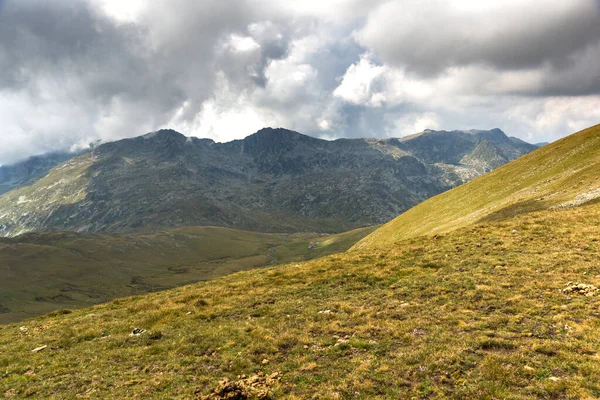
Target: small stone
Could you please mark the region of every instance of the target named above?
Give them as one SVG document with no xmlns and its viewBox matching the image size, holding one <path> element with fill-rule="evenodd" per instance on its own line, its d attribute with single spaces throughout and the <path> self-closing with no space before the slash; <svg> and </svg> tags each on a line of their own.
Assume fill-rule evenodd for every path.
<svg viewBox="0 0 600 400">
<path fill-rule="evenodd" d="M 305 350 L 309 349 L 309 346 L 308 345 L 304 345 L 303 347 Z"/>
<path fill-rule="evenodd" d="M 547 379 L 554 382 L 561 380 L 560 379 L 560 378 L 552 376 Z"/>
<path fill-rule="evenodd" d="M 266 365 L 269 364 L 269 360 L 267 359 L 263 359 L 261 363 L 262 365 Z"/>
<path fill-rule="evenodd" d="M 138 336 L 146 332 L 146 330 L 141 328 L 134 328 L 130 334 L 129 336 Z"/>
<path fill-rule="evenodd" d="M 38 347 L 32 350 L 33 353 L 36 353 L 45 349 L 49 346 L 46 345 L 45 345 Z"/>
<path fill-rule="evenodd" d="M 324 310 L 318 311 L 318 314 L 328 314 L 333 312 L 329 309 Z"/>
<path fill-rule="evenodd" d="M 526 365 L 524 368 L 524 370 L 529 371 L 535 371 L 535 369 L 531 367 Z"/>
</svg>

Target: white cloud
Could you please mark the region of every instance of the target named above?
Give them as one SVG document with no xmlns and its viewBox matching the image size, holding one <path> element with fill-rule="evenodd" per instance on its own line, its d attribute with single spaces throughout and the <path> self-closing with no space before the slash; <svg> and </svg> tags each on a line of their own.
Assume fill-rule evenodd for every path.
<svg viewBox="0 0 600 400">
<path fill-rule="evenodd" d="M 103 12 L 120 22 L 130 23 L 131 22 L 136 22 L 146 5 L 146 0 L 96 0 Z"/>
<path fill-rule="evenodd" d="M 334 90 L 333 95 L 340 98 L 349 103 L 374 107 L 380 107 L 386 99 L 384 92 L 385 88 L 383 84 L 382 78 L 386 72 L 385 66 L 378 66 L 371 62 L 368 55 L 363 55 L 359 62 L 350 66 L 341 80 L 340 85 Z"/>
<path fill-rule="evenodd" d="M 230 35 L 229 45 L 237 52 L 249 52 L 259 50 L 260 46 L 253 38 L 248 36 L 244 37 L 234 34 Z"/>
</svg>

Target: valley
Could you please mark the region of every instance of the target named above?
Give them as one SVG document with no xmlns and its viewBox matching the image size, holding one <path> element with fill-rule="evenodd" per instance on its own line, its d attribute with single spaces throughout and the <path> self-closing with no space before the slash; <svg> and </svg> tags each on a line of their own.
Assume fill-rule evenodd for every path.
<svg viewBox="0 0 600 400">
<path fill-rule="evenodd" d="M 46 397 L 67 396 L 168 397 L 222 399 L 230 394 L 245 398 L 383 398 L 596 398 L 600 396 L 597 336 L 600 331 L 600 265 L 600 199 L 594 195 L 598 182 L 596 165 L 600 151 L 600 126 L 595 126 L 549 145 L 476 180 L 426 201 L 366 237 L 349 251 L 316 259 L 237 273 L 208 281 L 150 294 L 125 298 L 82 310 L 65 310 L 19 323 L 0 326 L 0 365 L 3 371 L 0 389 L 5 395 Z M 73 373 L 73 364 L 87 366 Z M 449 215 L 458 200 L 462 205 Z"/>
<path fill-rule="evenodd" d="M 346 250 L 363 237 L 373 231 L 375 227 L 364 228 L 336 235 L 302 233 L 290 234 L 268 234 L 217 227 L 185 227 L 155 233 L 124 236 L 113 234 L 82 234 L 70 232 L 34 233 L 11 239 L 0 239 L 0 323 L 11 322 L 61 309 L 79 308 L 108 301 L 120 297 L 142 294 L 206 280 L 240 271 L 296 261 L 303 261 Z M 312 241 L 315 247 L 309 248 Z"/>
</svg>

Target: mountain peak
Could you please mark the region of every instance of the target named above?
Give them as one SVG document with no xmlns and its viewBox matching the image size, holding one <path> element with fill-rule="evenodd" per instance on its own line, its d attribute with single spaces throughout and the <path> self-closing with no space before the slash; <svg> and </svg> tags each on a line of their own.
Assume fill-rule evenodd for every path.
<svg viewBox="0 0 600 400">
<path fill-rule="evenodd" d="M 170 140 L 185 139 L 186 136 L 172 129 L 161 129 L 156 131 L 148 133 L 140 137 L 147 139 L 160 139 L 165 140 L 172 139 Z"/>
<path fill-rule="evenodd" d="M 305 145 L 320 142 L 321 139 L 314 138 L 300 133 L 282 128 L 274 128 L 268 127 L 260 130 L 242 140 L 242 151 L 250 153 L 275 152 L 288 151 L 300 145 Z"/>
<path fill-rule="evenodd" d="M 259 130 L 253 134 L 245 138 L 247 139 L 255 137 L 259 138 L 278 139 L 300 137 L 307 136 L 300 133 L 290 130 L 283 128 L 278 128 L 266 127 Z"/>
</svg>

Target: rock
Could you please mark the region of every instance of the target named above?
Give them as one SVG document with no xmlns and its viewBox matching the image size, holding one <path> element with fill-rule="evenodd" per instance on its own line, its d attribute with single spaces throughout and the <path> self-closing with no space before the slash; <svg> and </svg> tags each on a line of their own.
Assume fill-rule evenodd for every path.
<svg viewBox="0 0 600 400">
<path fill-rule="evenodd" d="M 560 379 L 560 378 L 552 376 L 547 379 L 554 382 L 561 380 Z"/>
<path fill-rule="evenodd" d="M 261 363 L 262 365 L 266 365 L 269 364 L 269 360 L 267 359 L 263 359 Z"/>
<path fill-rule="evenodd" d="M 332 313 L 332 311 L 328 309 L 320 311 L 319 310 L 318 314 L 327 314 Z"/>
<path fill-rule="evenodd" d="M 593 285 L 589 284 L 568 282 L 567 287 L 561 290 L 565 294 L 575 293 L 586 296 L 593 296 L 598 293 L 599 289 Z"/>
<path fill-rule="evenodd" d="M 134 328 L 130 334 L 129 336 L 138 336 L 146 332 L 146 330 L 141 328 Z"/>
<path fill-rule="evenodd" d="M 36 353 L 45 349 L 49 346 L 46 345 L 43 345 L 43 346 L 38 347 L 34 349 L 30 352 L 35 353 Z"/>
<path fill-rule="evenodd" d="M 217 400 L 221 399 L 236 400 L 257 399 L 262 400 L 266 400 L 271 398 L 269 391 L 269 387 L 279 382 L 279 373 L 275 372 L 267 376 L 263 374 L 259 374 L 248 377 L 240 376 L 237 381 L 232 381 L 227 378 L 219 382 L 218 386 L 207 396 L 199 396 L 203 400 Z"/>
</svg>

